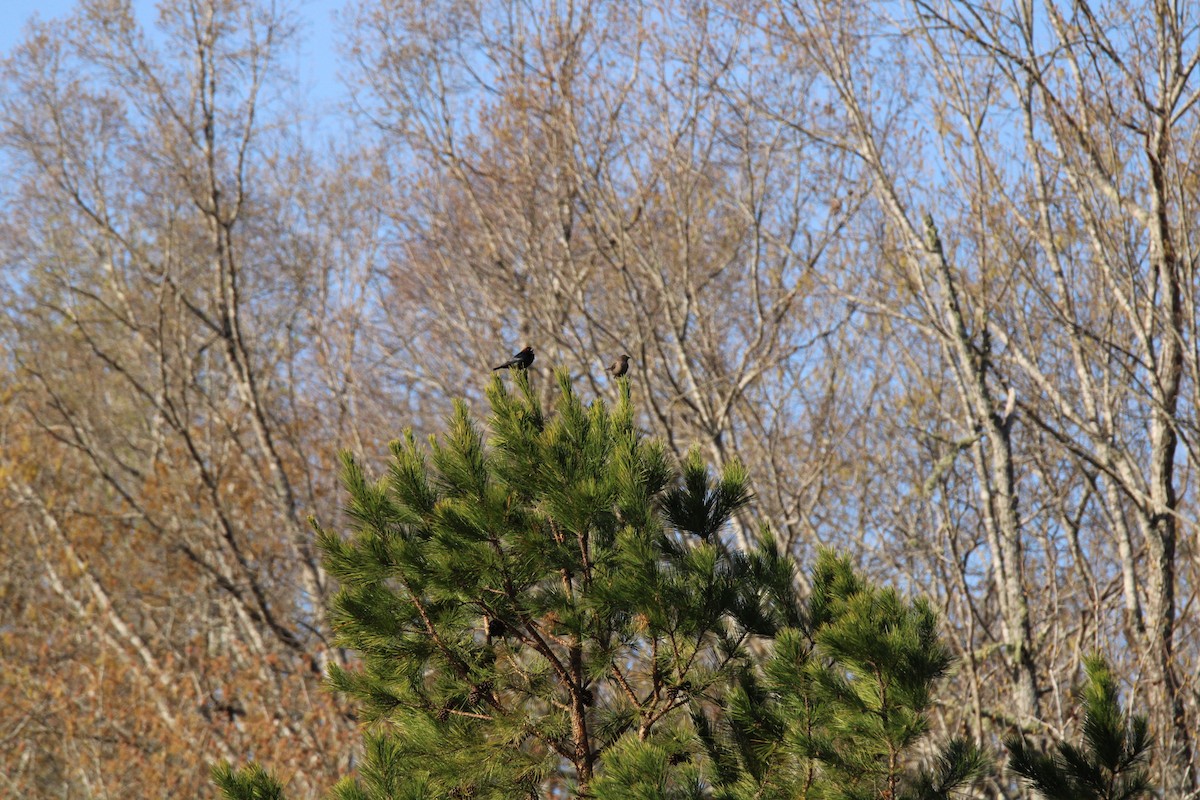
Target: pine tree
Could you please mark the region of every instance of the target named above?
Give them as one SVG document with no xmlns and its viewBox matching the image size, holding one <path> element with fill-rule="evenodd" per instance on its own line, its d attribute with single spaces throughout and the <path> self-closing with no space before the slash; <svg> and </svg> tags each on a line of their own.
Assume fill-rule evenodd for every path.
<svg viewBox="0 0 1200 800">
<path fill-rule="evenodd" d="M 869 586 L 855 573 L 847 559 L 823 551 L 812 576 L 813 590 L 804 609 L 776 632 L 761 672 L 743 672 L 731 688 L 723 719 L 698 718 L 695 723 L 715 766 L 716 798 L 831 798 L 891 800 L 928 800 L 951 797 L 985 771 L 985 756 L 965 739 L 952 739 L 923 768 L 918 764 L 917 749 L 927 737 L 931 690 L 952 662 L 936 631 L 936 615 L 925 601 L 906 602 L 896 591 Z M 775 595 L 787 591 L 776 577 Z"/>
<path fill-rule="evenodd" d="M 513 394 L 498 377 L 489 386 L 491 441 L 459 403 L 444 436 L 422 449 L 410 433 L 393 445 L 391 465 L 382 481 L 370 482 L 355 459 L 344 457 L 343 474 L 355 530 L 350 539 L 319 529 L 328 568 L 343 586 L 332 606 L 332 622 L 341 644 L 362 657 L 361 669 L 331 669 L 331 684 L 357 701 L 367 741 L 358 781 L 345 781 L 333 793 L 340 798 L 413 797 L 532 797 L 550 789 L 583 793 L 594 779 L 598 762 L 623 736 L 670 738 L 691 697 L 720 681 L 738 657 L 745 634 L 729 621 L 743 604 L 745 563 L 720 542 L 720 529 L 749 498 L 745 473 L 735 463 L 716 479 L 694 455 L 676 476 L 662 446 L 641 438 L 634 425 L 627 380 L 613 412 L 602 401 L 584 407 L 562 374 L 556 414 L 545 415 L 524 373 L 517 373 Z"/>
<path fill-rule="evenodd" d="M 1115 679 L 1103 658 L 1094 655 L 1085 661 L 1086 684 L 1081 693 L 1083 747 L 1066 742 L 1058 744 L 1054 755 L 1040 752 L 1018 735 L 1005 742 L 1010 752 L 1009 766 L 1047 800 L 1129 800 L 1150 794 L 1154 790 L 1146 768 L 1151 744 L 1146 718 L 1139 715 L 1129 717 L 1122 711 Z"/>
<path fill-rule="evenodd" d="M 330 609 L 339 645 L 359 654 L 359 667 L 331 669 L 331 686 L 356 701 L 366 741 L 358 776 L 334 787 L 335 798 L 509 798 L 576 795 L 596 798 L 821 797 L 947 797 L 944 792 L 913 793 L 923 777 L 911 770 L 913 745 L 923 737 L 930 688 L 949 663 L 929 607 L 865 585 L 845 561 L 824 554 L 814 575 L 815 594 L 804 604 L 796 597 L 794 568 L 764 530 L 753 553 L 738 552 L 725 541 L 721 530 L 750 497 L 745 471 L 735 462 L 715 476 L 696 452 L 675 468 L 661 444 L 638 435 L 626 379 L 621 379 L 615 409 L 599 400 L 585 407 L 562 373 L 554 413 L 545 413 L 524 373 L 515 373 L 515 393 L 498 377 L 489 385 L 488 437 L 459 403 L 444 435 L 422 448 L 410 432 L 393 444 L 387 473 L 373 482 L 349 455 L 342 460 L 353 530 L 348 538 L 316 526 L 328 569 L 342 586 Z M 218 780 L 229 798 L 266 797 L 274 785 L 261 773 L 221 769 Z M 937 789 L 959 785 L 978 762 L 973 749 L 947 750 L 945 770 L 926 781 Z"/>
</svg>

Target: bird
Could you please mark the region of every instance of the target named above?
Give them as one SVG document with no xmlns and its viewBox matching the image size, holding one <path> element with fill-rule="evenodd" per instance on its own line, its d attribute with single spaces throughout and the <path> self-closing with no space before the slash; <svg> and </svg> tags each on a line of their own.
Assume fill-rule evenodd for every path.
<svg viewBox="0 0 1200 800">
<path fill-rule="evenodd" d="M 510 360 L 500 365 L 493 368 L 493 371 L 508 368 L 526 369 L 531 365 L 535 357 L 534 352 L 532 347 L 528 346 L 514 355 Z"/>
<path fill-rule="evenodd" d="M 630 357 L 626 354 L 622 354 L 606 369 L 615 379 L 625 375 L 628 371 Z"/>
</svg>

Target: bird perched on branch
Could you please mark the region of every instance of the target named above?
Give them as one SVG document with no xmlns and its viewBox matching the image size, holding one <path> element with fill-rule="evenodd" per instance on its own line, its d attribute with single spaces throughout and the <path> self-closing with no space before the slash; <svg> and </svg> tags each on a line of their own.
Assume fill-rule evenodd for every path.
<svg viewBox="0 0 1200 800">
<path fill-rule="evenodd" d="M 535 357 L 534 352 L 532 347 L 527 346 L 522 350 L 514 355 L 509 361 L 493 368 L 493 371 L 508 368 L 527 369 L 533 362 Z"/>
<path fill-rule="evenodd" d="M 607 367 L 607 371 L 615 378 L 623 376 L 628 372 L 629 362 L 630 357 L 626 354 L 621 354 L 612 364 Z"/>
</svg>

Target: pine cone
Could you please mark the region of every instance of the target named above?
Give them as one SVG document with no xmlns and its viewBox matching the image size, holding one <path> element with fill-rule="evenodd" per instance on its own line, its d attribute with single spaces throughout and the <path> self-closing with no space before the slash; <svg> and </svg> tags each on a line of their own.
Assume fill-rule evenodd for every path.
<svg viewBox="0 0 1200 800">
<path fill-rule="evenodd" d="M 468 702 L 472 705 L 478 705 L 490 695 L 493 685 L 491 681 L 486 680 L 474 685 L 473 685 L 468 696 Z"/>
</svg>

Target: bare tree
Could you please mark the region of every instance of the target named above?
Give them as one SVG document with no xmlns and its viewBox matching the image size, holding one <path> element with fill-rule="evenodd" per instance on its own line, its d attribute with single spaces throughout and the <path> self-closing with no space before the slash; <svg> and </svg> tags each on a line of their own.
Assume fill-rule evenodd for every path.
<svg viewBox="0 0 1200 800">
<path fill-rule="evenodd" d="M 74 734 L 69 714 L 57 717 L 58 752 L 81 746 L 87 756 L 67 759 L 92 793 L 130 794 L 138 773 L 113 767 L 129 759 L 151 772 L 182 769 L 193 794 L 205 780 L 193 761 L 231 756 L 265 741 L 294 743 L 280 763 L 303 764 L 312 790 L 345 766 L 351 723 L 319 687 L 329 646 L 321 613 L 329 590 L 303 517 L 334 501 L 331 442 L 353 438 L 361 448 L 378 448 L 389 434 L 378 415 L 399 405 L 359 400 L 384 394 L 371 384 L 369 317 L 356 315 L 370 281 L 371 219 L 356 219 L 354 182 L 318 197 L 303 192 L 336 179 L 288 129 L 276 63 L 292 29 L 287 16 L 261 4 L 215 1 L 170 5 L 162 15 L 163 50 L 142 34 L 125 5 L 88 1 L 64 24 L 37 28 L 5 67 L 0 138 L 16 178 L 6 199 L 2 256 L 8 276 L 2 334 L 12 357 L 11 414 L 3 486 L 14 524 L 23 528 L 53 591 L 34 593 L 58 614 L 64 630 L 87 631 L 80 657 L 130 671 L 134 702 L 122 704 L 118 683 L 95 681 L 94 702 L 122 709 L 83 735 Z M 32 769 L 18 763 L 7 773 L 29 792 L 52 791 Z M 31 711 L 58 690 L 53 681 L 20 685 Z M 168 766 L 154 763 L 158 752 L 173 754 Z M 342 415 L 313 413 L 341 406 Z"/>
<path fill-rule="evenodd" d="M 361 7 L 348 49 L 358 66 L 358 108 L 377 125 L 387 164 L 379 194 L 396 230 L 391 271 L 399 357 L 432 397 L 475 386 L 485 366 L 525 345 L 534 345 L 543 387 L 552 369 L 565 365 L 601 395 L 612 392 L 602 370 L 620 352 L 631 354 L 630 376 L 651 411 L 644 424 L 666 437 L 679 455 L 698 445 L 718 464 L 737 458 L 747 463 L 777 525 L 797 550 L 807 552 L 842 519 L 817 511 L 843 464 L 854 462 L 844 415 L 849 385 L 862 379 L 841 369 L 836 357 L 849 313 L 812 275 L 832 252 L 854 249 L 834 238 L 857 201 L 836 208 L 829 197 L 859 180 L 845 155 L 775 123 L 753 101 L 751 72 L 762 57 L 762 37 L 753 27 L 697 4 L 582 3 L 533 9 L 518 3 L 487 3 L 469 8 L 390 1 Z M 816 113 L 803 100 L 812 76 L 797 71 L 778 90 L 799 115 Z"/>
<path fill-rule="evenodd" d="M 1194 582 L 1179 573 L 1178 526 L 1196 524 L 1183 513 L 1181 472 L 1193 469 L 1194 407 L 1180 402 L 1195 383 L 1195 316 L 1185 310 L 1196 284 L 1190 184 L 1194 167 L 1196 24 L 1193 11 L 1170 4 L 986 4 L 915 2 L 898 19 L 886 19 L 867 4 L 768 3 L 770 31 L 800 64 L 820 63 L 826 77 L 822 88 L 842 110 L 842 126 L 817 132 L 854 154 L 871 173 L 873 205 L 862 221 L 878 225 L 887 243 L 855 297 L 867 308 L 936 344 L 958 403 L 944 410 L 958 428 L 939 435 L 925 488 L 953 493 L 933 515 L 948 531 L 964 496 L 952 479 L 957 455 L 972 467 L 1000 630 L 987 636 L 1003 645 L 1022 726 L 1064 724 L 1063 707 L 1053 716 L 1038 698 L 1073 681 L 1085 640 L 1109 649 L 1132 646 L 1126 674 L 1156 711 L 1155 722 L 1170 740 L 1169 754 L 1160 761 L 1163 785 L 1179 792 L 1195 790 L 1194 709 L 1180 688 L 1196 657 L 1195 631 L 1179 626 L 1177 591 Z M 993 623 L 971 576 L 973 556 L 953 538 L 934 556 L 949 563 L 947 598 L 959 593 L 971 616 L 952 615 L 968 635 Z M 963 651 L 974 672 L 977 649 Z"/>
</svg>

